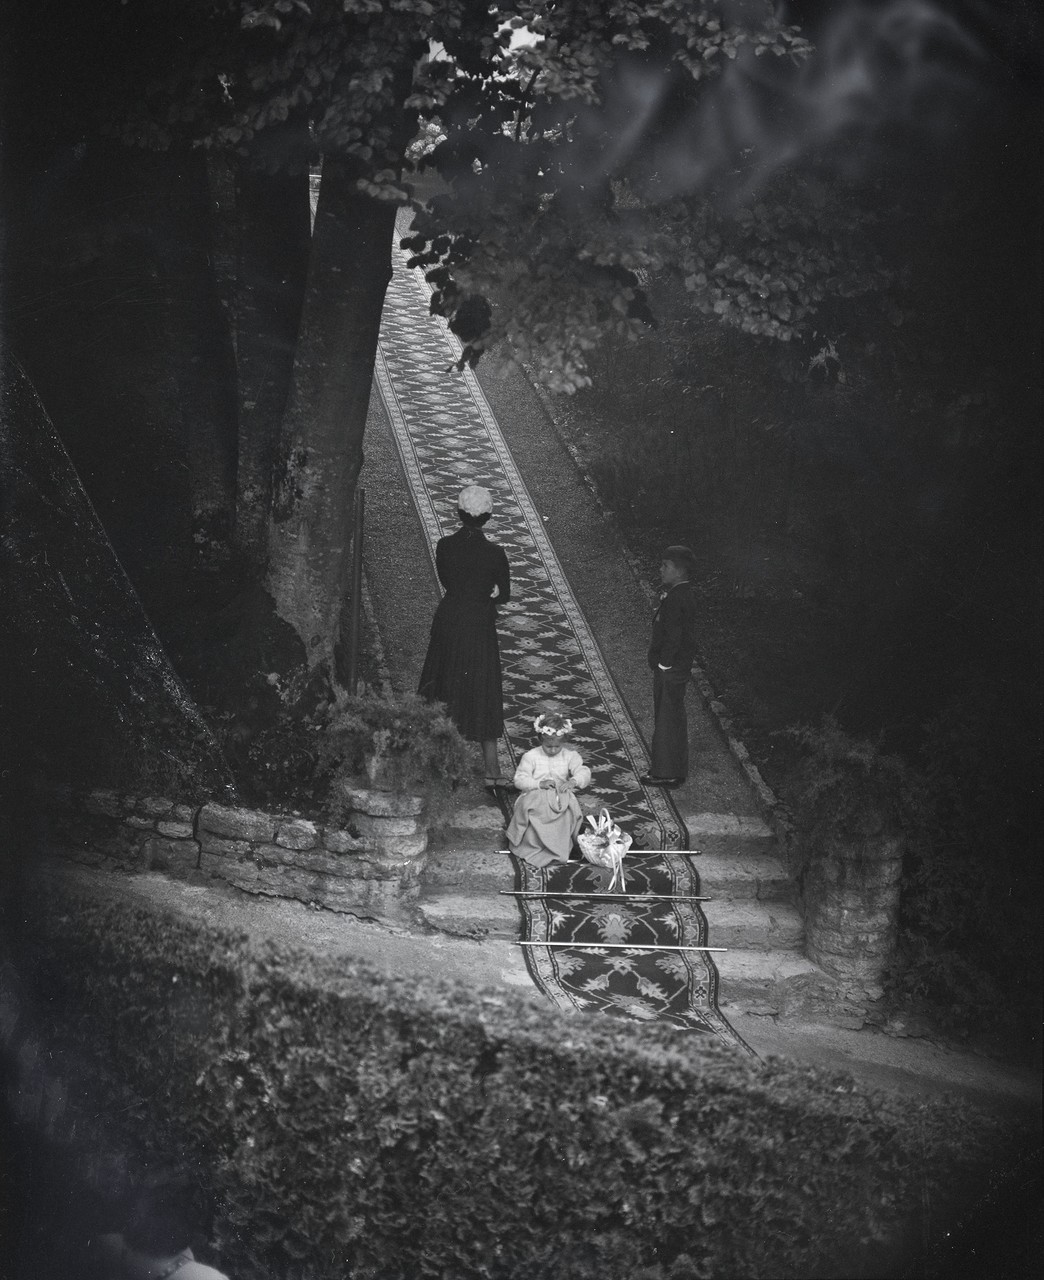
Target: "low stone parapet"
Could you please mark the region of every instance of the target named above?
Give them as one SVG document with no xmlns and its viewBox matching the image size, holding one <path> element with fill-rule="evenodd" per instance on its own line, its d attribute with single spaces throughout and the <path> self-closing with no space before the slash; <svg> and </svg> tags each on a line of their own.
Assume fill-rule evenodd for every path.
<svg viewBox="0 0 1044 1280">
<path fill-rule="evenodd" d="M 82 863 L 138 871 L 159 871 L 177 878 L 213 877 L 252 893 L 295 899 L 346 912 L 393 913 L 399 904 L 416 896 L 427 853 L 429 835 L 421 797 L 354 788 L 347 790 L 343 825 L 326 826 L 296 814 L 278 814 L 210 802 L 194 806 L 155 796 L 139 797 L 108 791 L 76 792 L 68 787 L 40 786 L 38 800 L 45 826 L 44 841 L 49 851 Z"/>
</svg>

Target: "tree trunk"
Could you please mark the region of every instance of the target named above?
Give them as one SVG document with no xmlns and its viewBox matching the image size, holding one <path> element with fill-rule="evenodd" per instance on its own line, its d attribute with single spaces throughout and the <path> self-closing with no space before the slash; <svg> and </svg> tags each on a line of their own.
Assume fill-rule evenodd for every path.
<svg viewBox="0 0 1044 1280">
<path fill-rule="evenodd" d="M 391 251 L 396 205 L 368 198 L 357 189 L 352 164 L 336 156 L 324 159 L 304 306 L 291 386 L 276 463 L 269 534 L 268 589 L 278 614 L 304 642 L 308 672 L 323 668 L 336 679 L 335 657 L 349 566 L 353 497 L 362 459 L 362 444 L 384 297 L 391 275 Z"/>
<path fill-rule="evenodd" d="M 209 573 L 218 570 L 227 562 L 231 549 L 236 493 L 237 453 L 237 372 L 228 317 L 223 310 L 213 265 L 214 211 L 203 153 L 194 152 L 179 161 L 175 180 L 182 204 L 182 228 L 178 250 L 170 260 L 172 347 L 178 366 L 179 403 L 183 417 L 190 490 L 192 550 L 196 565 Z M 179 335 L 183 335 L 185 350 L 178 356 Z"/>
<path fill-rule="evenodd" d="M 307 277 L 311 238 L 308 171 L 271 174 L 242 161 L 237 167 L 235 195 L 236 265 L 233 304 L 239 386 L 239 438 L 234 540 L 257 581 L 264 572 L 275 453 L 289 390 Z"/>
</svg>

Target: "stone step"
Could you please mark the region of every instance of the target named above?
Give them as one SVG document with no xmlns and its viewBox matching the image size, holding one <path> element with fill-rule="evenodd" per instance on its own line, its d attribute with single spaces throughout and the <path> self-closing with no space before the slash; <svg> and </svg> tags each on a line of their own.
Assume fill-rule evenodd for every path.
<svg viewBox="0 0 1044 1280">
<path fill-rule="evenodd" d="M 480 804 L 454 810 L 448 819 L 446 830 L 473 833 L 485 833 L 504 830 L 504 820 L 500 809 L 492 801 L 487 804 Z"/>
<path fill-rule="evenodd" d="M 746 900 L 768 902 L 790 901 L 791 885 L 781 862 L 771 856 L 755 857 L 748 855 L 706 854 L 696 860 L 703 892 L 716 900 Z M 488 844 L 476 848 L 456 843 L 451 846 L 441 845 L 430 848 L 421 883 L 426 886 L 458 889 L 478 893 L 512 887 L 513 868 L 505 852 Z"/>
<path fill-rule="evenodd" d="M 740 816 L 728 813 L 690 813 L 682 813 L 682 818 L 692 838 L 702 840 L 729 837 L 771 844 L 775 842 L 776 837 L 771 828 L 760 818 Z"/>
<path fill-rule="evenodd" d="M 683 819 L 689 832 L 691 850 L 699 855 L 722 854 L 752 858 L 774 854 L 776 850 L 776 837 L 770 828 L 759 819 L 738 817 L 730 814 L 704 814 L 683 814 Z M 433 834 L 432 847 L 495 848 L 504 846 L 505 823 L 500 808 L 490 801 L 456 809 L 448 818 L 444 826 Z M 509 801 L 515 794 L 509 792 Z"/>
<path fill-rule="evenodd" d="M 705 813 L 701 814 L 687 813 L 682 816 L 689 834 L 690 850 L 695 854 L 704 855 L 740 856 L 751 859 L 779 855 L 776 835 L 760 818 L 746 818 L 728 814 Z"/>
<path fill-rule="evenodd" d="M 786 1003 L 788 986 L 821 974 L 818 967 L 799 953 L 782 947 L 739 946 L 726 929 L 717 929 L 711 924 L 710 945 L 729 948 L 713 955 L 720 976 L 719 999 L 722 1008 L 745 1012 L 771 1014 L 779 1011 Z M 520 913 L 514 899 L 496 896 L 440 893 L 423 897 L 415 904 L 425 922 L 431 927 L 450 936 L 504 942 L 516 940 L 520 933 Z"/>
<path fill-rule="evenodd" d="M 491 851 L 505 848 L 505 825 L 502 813 L 494 804 L 474 806 L 456 810 L 447 819 L 445 824 L 433 833 L 429 848 L 433 853 L 443 849 L 470 849 Z"/>
<path fill-rule="evenodd" d="M 495 894 L 501 889 L 512 889 L 514 879 L 513 866 L 507 854 L 492 847 L 472 848 L 455 845 L 451 847 L 440 846 L 430 849 L 421 879 L 422 887 L 444 891 L 456 889 L 463 892 Z"/>
<path fill-rule="evenodd" d="M 732 899 L 780 902 L 791 900 L 792 887 L 785 868 L 780 859 L 768 853 L 756 854 L 726 850 L 703 853 L 694 860 L 704 893 L 717 900 Z"/>
<path fill-rule="evenodd" d="M 720 977 L 719 1004 L 724 1010 L 731 1008 L 739 1011 L 769 1014 L 779 1009 L 788 984 L 809 980 L 821 972 L 815 964 L 800 954 L 787 950 L 760 950 L 737 947 L 713 956 Z"/>
<path fill-rule="evenodd" d="M 716 854 L 720 855 L 739 856 L 753 859 L 779 856 L 778 846 L 775 842 L 740 836 L 690 836 L 689 852 L 697 857 Z"/>
<path fill-rule="evenodd" d="M 710 945 L 756 951 L 788 951 L 799 952 L 803 949 L 804 927 L 802 917 L 795 907 L 785 902 L 762 902 L 746 900 L 715 899 L 704 904 L 704 911 L 708 921 Z"/>
<path fill-rule="evenodd" d="M 413 905 L 428 925 L 445 933 L 460 937 L 518 939 L 521 920 L 517 903 L 513 898 L 499 896 L 495 890 L 484 894 L 451 893 L 424 889 Z"/>
<path fill-rule="evenodd" d="M 446 858 L 439 873 L 447 878 L 441 882 L 425 881 L 414 905 L 429 926 L 461 936 L 517 936 L 519 916 L 515 899 L 500 894 L 499 890 L 512 888 L 512 878 L 503 856 L 499 864 L 490 855 L 480 870 L 467 863 L 475 854 L 461 854 L 454 858 Z M 714 899 L 703 906 L 708 920 L 710 945 L 749 951 L 799 953 L 803 947 L 804 927 L 800 913 L 788 903 Z M 475 876 L 483 874 L 490 882 L 482 891 L 474 892 Z"/>
</svg>

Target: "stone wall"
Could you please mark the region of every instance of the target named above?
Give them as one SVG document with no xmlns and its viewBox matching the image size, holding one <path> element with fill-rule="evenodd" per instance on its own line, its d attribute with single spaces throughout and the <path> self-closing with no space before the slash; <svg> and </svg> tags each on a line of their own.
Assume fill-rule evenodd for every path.
<svg viewBox="0 0 1044 1280">
<path fill-rule="evenodd" d="M 346 790 L 347 816 L 343 827 L 324 826 L 295 814 L 276 814 L 212 803 L 195 806 L 156 796 L 139 797 L 104 791 L 79 793 L 67 788 L 45 787 L 36 800 L 44 822 L 43 843 L 48 851 L 86 864 L 158 871 L 180 878 L 215 877 L 248 892 L 301 900 L 335 910 L 394 914 L 398 905 L 416 895 L 429 843 L 422 798 L 359 788 Z"/>
</svg>

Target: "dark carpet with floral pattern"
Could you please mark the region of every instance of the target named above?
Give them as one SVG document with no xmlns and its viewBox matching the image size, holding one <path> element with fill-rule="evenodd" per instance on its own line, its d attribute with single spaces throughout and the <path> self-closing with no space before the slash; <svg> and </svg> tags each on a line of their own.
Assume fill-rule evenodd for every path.
<svg viewBox="0 0 1044 1280">
<path fill-rule="evenodd" d="M 717 1007 L 718 973 L 710 951 L 685 949 L 708 946 L 707 921 L 700 907 L 700 878 L 689 855 L 676 851 L 630 852 L 624 862 L 625 892 L 606 894 L 609 872 L 579 861 L 538 869 L 514 858 L 523 943 L 554 944 L 523 946 L 528 969 L 537 987 L 559 1007 L 669 1024 L 683 1030 L 702 1032 L 751 1052 Z"/>
</svg>

